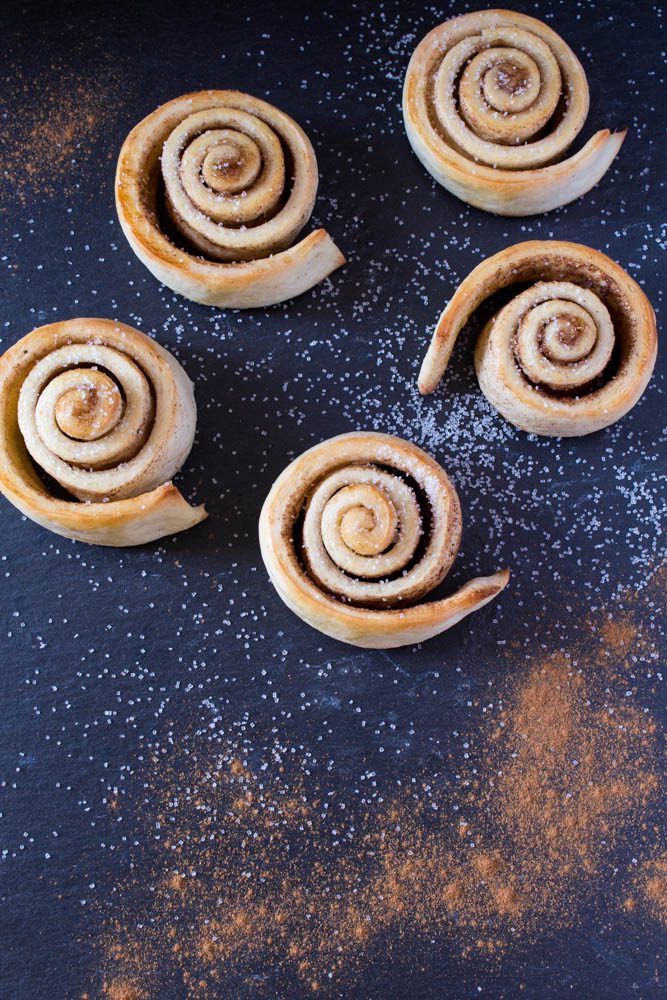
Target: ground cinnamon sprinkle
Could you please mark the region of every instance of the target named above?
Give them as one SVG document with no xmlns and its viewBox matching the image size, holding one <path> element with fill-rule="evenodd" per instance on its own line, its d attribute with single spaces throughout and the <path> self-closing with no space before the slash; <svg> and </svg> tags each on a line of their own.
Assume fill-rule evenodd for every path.
<svg viewBox="0 0 667 1000">
<path fill-rule="evenodd" d="M 570 649 L 551 654 L 508 676 L 495 716 L 467 762 L 456 762 L 460 780 L 453 786 L 430 778 L 412 779 L 380 799 L 358 799 L 354 808 L 338 808 L 339 791 L 324 788 L 284 766 L 259 771 L 223 740 L 211 746 L 204 734 L 178 742 L 173 752 L 156 754 L 148 769 L 153 776 L 146 827 L 155 829 L 155 855 L 137 859 L 135 875 L 116 887 L 104 936 L 107 1000 L 133 1000 L 158 995 L 163 982 L 176 982 L 189 1000 L 202 1000 L 223 987 L 232 996 L 265 968 L 321 993 L 357 975 L 378 946 L 387 954 L 417 937 L 496 960 L 517 942 L 524 944 L 577 920 L 582 904 L 602 896 L 606 905 L 627 897 L 625 845 L 640 862 L 627 912 L 640 908 L 665 921 L 666 853 L 641 862 L 651 832 L 645 820 L 658 797 L 657 735 L 654 720 L 628 695 L 632 674 L 628 663 L 653 663 L 654 648 L 646 632 L 641 600 L 624 612 L 603 610 Z"/>
<path fill-rule="evenodd" d="M 644 866 L 644 873 L 642 886 L 643 894 L 652 912 L 663 924 L 667 926 L 667 851 L 655 860 L 647 862 Z"/>
<path fill-rule="evenodd" d="M 145 995 L 132 985 L 118 980 L 114 982 L 105 985 L 104 990 L 108 1000 L 142 1000 Z"/>
<path fill-rule="evenodd" d="M 659 856 L 646 860 L 641 864 L 639 874 L 634 878 L 633 893 L 627 897 L 623 904 L 626 912 L 633 912 L 640 906 L 644 906 L 654 919 L 658 920 L 663 926 L 667 927 L 667 851 L 663 851 Z"/>
<path fill-rule="evenodd" d="M 589 880 L 597 876 L 634 817 L 642 816 L 658 787 L 654 747 L 655 725 L 641 711 L 599 690 L 594 678 L 584 675 L 557 656 L 533 668 L 518 688 L 515 702 L 502 714 L 500 730 L 493 736 L 501 745 L 488 750 L 489 760 L 496 773 L 486 808 L 511 844 L 514 868 L 521 882 L 523 902 L 534 915 L 572 906 L 573 896 L 585 892 Z"/>
<path fill-rule="evenodd" d="M 4 97 L 0 113 L 4 123 L 0 136 L 0 210 L 16 205 L 16 200 L 25 205 L 32 196 L 67 197 L 79 191 L 82 172 L 94 149 L 98 162 L 101 155 L 107 162 L 117 154 L 115 143 L 107 141 L 98 146 L 122 112 L 124 94 L 129 84 L 115 63 L 101 59 L 95 67 L 76 71 L 69 65 L 52 63 L 39 74 L 28 79 L 14 73 L 4 78 Z"/>
</svg>

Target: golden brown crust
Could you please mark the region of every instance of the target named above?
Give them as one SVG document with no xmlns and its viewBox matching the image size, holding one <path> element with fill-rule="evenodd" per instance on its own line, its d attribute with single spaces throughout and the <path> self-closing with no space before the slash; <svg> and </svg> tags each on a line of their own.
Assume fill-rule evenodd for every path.
<svg viewBox="0 0 667 1000">
<path fill-rule="evenodd" d="M 414 151 L 431 175 L 452 193 L 473 206 L 501 215 L 522 216 L 550 211 L 585 194 L 603 177 L 619 150 L 627 132 L 598 131 L 575 156 L 561 159 L 585 122 L 589 101 L 586 77 L 577 57 L 554 31 L 535 18 L 505 10 L 488 10 L 455 17 L 432 30 L 413 52 L 404 82 L 403 111 L 406 130 Z M 499 64 L 505 75 L 500 80 L 509 92 L 488 94 L 490 74 L 498 73 Z M 470 106 L 461 104 L 468 65 L 474 68 Z M 553 98 L 542 118 L 532 114 L 550 90 Z M 536 79 L 531 81 L 522 63 L 526 62 Z M 528 91 L 533 83 L 535 100 Z M 498 100 L 498 110 L 488 101 Z M 552 106 L 556 117 L 549 118 Z"/>
<path fill-rule="evenodd" d="M 261 511 L 259 533 L 262 555 L 270 577 L 283 601 L 309 625 L 339 640 L 366 648 L 389 648 L 420 642 L 435 636 L 494 598 L 508 582 L 508 571 L 470 581 L 453 596 L 428 602 L 422 599 L 444 579 L 457 553 L 461 531 L 461 511 L 455 489 L 441 467 L 420 449 L 401 439 L 375 432 L 343 434 L 308 450 L 283 471 L 273 486 Z M 372 540 L 386 502 L 399 513 L 391 540 Z M 410 539 L 415 504 L 419 506 L 419 540 Z M 359 571 L 355 574 L 341 570 L 342 560 L 349 558 Z M 383 577 L 387 562 L 391 563 L 393 572 Z M 365 492 L 362 501 L 353 491 L 360 488 Z"/>
<path fill-rule="evenodd" d="M 656 316 L 644 292 L 620 266 L 597 250 L 563 241 L 530 241 L 510 247 L 480 263 L 460 285 L 440 317 L 419 375 L 419 389 L 422 394 L 433 392 L 442 377 L 457 337 L 477 308 L 487 298 L 505 287 L 531 282 L 531 287 L 511 300 L 482 331 L 476 348 L 475 364 L 482 391 L 503 416 L 520 429 L 543 435 L 578 436 L 600 430 L 618 420 L 638 402 L 652 374 L 657 352 Z M 551 302 L 550 321 L 561 338 L 571 333 L 574 312 L 592 328 L 593 347 L 561 365 L 554 357 L 548 357 L 546 366 L 564 385 L 562 391 L 528 376 L 517 355 L 517 336 L 525 335 L 531 312 Z M 589 384 L 578 384 L 606 331 L 609 326 L 613 343 L 611 357 L 590 374 Z M 537 353 L 542 347 L 545 327 L 542 323 L 534 348 Z M 579 379 L 567 386 L 568 370 Z M 543 356 L 536 362 L 545 367 Z"/>
<path fill-rule="evenodd" d="M 310 216 L 317 188 L 317 165 L 312 147 L 303 130 L 287 115 L 265 102 L 236 91 L 211 90 L 184 95 L 158 108 L 131 131 L 121 149 L 116 172 L 116 204 L 121 226 L 133 250 L 158 280 L 191 300 L 221 307 L 249 308 L 269 305 L 289 299 L 313 287 L 346 261 L 327 233 L 320 228 L 293 245 L 288 245 Z M 236 248 L 221 252 L 226 260 L 209 259 L 174 243 L 164 230 L 160 205 L 164 185 L 159 162 L 167 138 L 191 116 L 204 115 L 208 112 L 242 116 L 240 126 L 254 118 L 263 129 L 272 129 L 289 148 L 295 167 L 295 181 L 284 207 L 265 224 L 217 228 L 192 206 L 186 205 L 182 213 L 191 212 L 185 228 L 192 237 L 192 224 L 199 220 L 209 235 L 229 236 Z M 175 185 L 180 177 L 177 164 L 172 171 Z M 202 246 L 210 245 L 208 237 L 202 236 Z M 172 215 L 179 217 L 178 205 Z"/>
<path fill-rule="evenodd" d="M 204 507 L 191 508 L 170 481 L 189 453 L 194 435 L 196 412 L 191 383 L 177 361 L 154 341 L 125 324 L 99 319 L 75 319 L 38 328 L 18 341 L 0 359 L 0 490 L 24 515 L 59 535 L 91 543 L 116 546 L 137 545 L 189 528 L 207 516 Z M 99 435 L 98 411 L 90 407 L 77 413 L 80 440 L 60 437 L 58 425 L 58 396 L 48 401 L 63 372 L 68 380 L 62 391 L 68 393 L 72 376 L 86 390 L 90 365 L 101 364 L 100 359 L 113 366 L 124 400 L 121 416 L 113 412 L 114 424 Z M 130 418 L 133 393 L 149 395 L 148 421 L 137 432 L 133 426 L 123 427 Z M 81 496 L 85 503 L 56 497 L 37 470 L 37 465 L 62 485 L 64 491 Z M 137 438 L 131 452 L 124 451 L 115 466 L 103 449 L 115 447 L 114 434 L 126 449 L 123 432 Z M 121 381 L 128 374 L 139 386 Z M 91 434 L 86 434 L 86 420 L 92 424 Z M 103 415 L 108 421 L 110 411 L 104 409 Z M 48 413 L 41 414 L 46 401 Z M 104 380 L 114 386 L 113 377 Z"/>
</svg>

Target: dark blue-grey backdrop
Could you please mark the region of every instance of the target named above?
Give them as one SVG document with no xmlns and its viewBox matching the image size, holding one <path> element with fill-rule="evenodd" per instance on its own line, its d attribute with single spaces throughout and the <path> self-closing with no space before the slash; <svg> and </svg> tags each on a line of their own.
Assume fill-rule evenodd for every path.
<svg viewBox="0 0 667 1000">
<path fill-rule="evenodd" d="M 370 769 L 388 783 L 458 749 L 452 732 L 475 728 L 471 701 L 510 668 L 497 643 L 561 642 L 588 607 L 639 583 L 659 555 L 662 411 L 661 382 L 657 373 L 639 407 L 616 427 L 586 439 L 560 442 L 532 439 L 509 428 L 482 400 L 472 370 L 472 335 L 461 340 L 445 383 L 434 397 L 419 399 L 414 381 L 434 320 L 455 286 L 481 258 L 525 237 L 572 239 L 605 250 L 641 281 L 661 317 L 665 220 L 660 4 L 545 0 L 520 5 L 559 30 L 583 60 L 592 90 L 587 128 L 630 126 L 629 138 L 608 175 L 588 197 L 545 218 L 504 220 L 467 208 L 434 184 L 410 151 L 399 114 L 402 77 L 413 47 L 429 28 L 471 5 L 388 1 L 326 4 L 173 2 L 137 4 L 7 3 L 2 13 L 3 128 L 26 129 L 16 121 L 74 75 L 90 89 L 99 111 L 68 173 L 37 163 L 35 184 L 15 174 L 15 149 L 3 139 L 14 171 L 2 181 L 0 334 L 5 347 L 38 324 L 75 315 L 112 316 L 149 332 L 176 353 L 195 382 L 200 413 L 197 442 L 179 482 L 187 496 L 207 503 L 210 520 L 185 535 L 136 550 L 89 548 L 47 534 L 0 499 L 1 866 L 3 995 L 14 1000 L 53 1000 L 99 994 L 95 907 L 130 857 L 110 819 L 105 798 L 174 721 L 184 726 L 206 716 L 208 698 L 251 753 L 262 754 L 272 741 L 313 751 L 342 787 Z M 301 299 L 267 310 L 225 313 L 192 304 L 160 287 L 130 252 L 114 216 L 114 159 L 128 129 L 169 97 L 205 87 L 235 87 L 269 99 L 304 124 L 317 150 L 322 181 L 315 213 L 348 257 L 348 265 Z M 270 484 L 288 460 L 316 441 L 359 426 L 387 430 L 410 438 L 433 452 L 454 477 L 465 510 L 464 544 L 446 588 L 509 563 L 512 583 L 498 602 L 424 647 L 383 654 L 346 648 L 306 628 L 281 604 L 266 579 L 256 540 L 257 515 Z M 442 949 L 417 968 L 386 968 L 378 957 L 349 996 L 406 998 L 543 997 L 657 998 L 660 994 L 660 930 L 613 915 L 568 933 L 550 934 L 523 954 L 488 968 Z"/>
</svg>

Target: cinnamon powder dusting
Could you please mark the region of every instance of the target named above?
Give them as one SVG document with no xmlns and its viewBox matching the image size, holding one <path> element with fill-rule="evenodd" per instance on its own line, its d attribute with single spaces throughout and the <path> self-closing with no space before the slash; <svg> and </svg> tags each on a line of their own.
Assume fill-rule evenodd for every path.
<svg viewBox="0 0 667 1000">
<path fill-rule="evenodd" d="M 633 912 L 639 907 L 644 907 L 654 919 L 658 921 L 667 929 L 667 851 L 663 851 L 659 856 L 646 860 L 641 864 L 639 872 L 634 881 L 632 893 L 624 900 L 624 909 L 628 912 Z"/>
<path fill-rule="evenodd" d="M 641 883 L 644 897 L 651 911 L 662 924 L 667 926 L 667 852 L 664 852 L 660 857 L 645 864 L 643 876 Z"/>
<path fill-rule="evenodd" d="M 5 98 L 0 107 L 0 115 L 4 124 L 0 137 L 0 160 L 2 164 L 0 186 L 0 210 L 15 206 L 17 200 L 24 205 L 33 197 L 67 197 L 79 191 L 82 171 L 92 155 L 110 162 L 116 154 L 115 143 L 109 141 L 108 133 L 120 117 L 129 82 L 116 66 L 102 59 L 94 69 L 74 71 L 70 65 L 53 63 L 36 76 L 24 77 L 13 72 L 3 80 Z"/>
<path fill-rule="evenodd" d="M 466 760 L 451 758 L 456 780 L 437 774 L 406 777 L 377 794 L 349 795 L 349 786 L 323 786 L 307 767 L 255 766 L 227 739 L 205 728 L 154 754 L 144 788 L 142 827 L 153 832 L 151 848 L 135 858 L 132 876 L 117 884 L 104 909 L 103 947 L 106 1000 L 136 1000 L 159 995 L 163 983 L 176 984 L 188 1000 L 202 1000 L 223 988 L 232 996 L 252 988 L 261 996 L 262 969 L 322 994 L 358 978 L 374 954 L 413 953 L 418 942 L 497 962 L 517 944 L 525 945 L 577 923 L 585 906 L 624 907 L 665 921 L 666 854 L 654 855 L 655 830 L 647 820 L 660 798 L 658 734 L 654 720 L 630 694 L 633 664 L 653 664 L 655 651 L 638 604 L 627 611 L 603 611 L 590 618 L 573 648 L 545 654 L 539 661 L 517 666 L 511 652 L 500 666 L 506 674 L 490 719 L 469 739 Z"/>
<path fill-rule="evenodd" d="M 135 986 L 121 981 L 115 981 L 104 986 L 105 994 L 109 1000 L 143 1000 L 145 994 L 141 993 Z"/>
</svg>

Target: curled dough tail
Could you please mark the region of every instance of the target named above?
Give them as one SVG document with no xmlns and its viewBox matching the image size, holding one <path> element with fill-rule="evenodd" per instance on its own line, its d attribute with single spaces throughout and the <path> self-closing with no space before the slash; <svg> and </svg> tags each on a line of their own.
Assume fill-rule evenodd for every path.
<svg viewBox="0 0 667 1000">
<path fill-rule="evenodd" d="M 26 516 L 55 533 L 85 542 L 114 546 L 137 545 L 187 529 L 207 517 L 203 506 L 191 508 L 170 481 L 185 461 L 192 446 L 197 420 L 192 384 L 176 359 L 151 339 L 129 326 L 103 319 L 75 319 L 41 327 L 21 339 L 0 358 L 0 490 Z"/>
<path fill-rule="evenodd" d="M 523 216 L 546 212 L 577 199 L 591 189 L 604 176 L 624 141 L 626 131 L 599 130 L 576 155 L 562 159 L 585 123 L 590 101 L 585 73 L 575 54 L 554 31 L 535 18 L 505 10 L 489 10 L 455 17 L 432 30 L 417 47 L 408 66 L 403 93 L 403 113 L 407 136 L 418 158 L 437 181 L 462 200 L 485 211 L 508 216 Z"/>
<path fill-rule="evenodd" d="M 638 402 L 652 374 L 657 352 L 657 336 L 654 310 L 641 288 L 619 265 L 597 250 L 563 241 L 529 241 L 508 248 L 479 264 L 461 284 L 440 316 L 417 381 L 421 394 L 432 393 L 443 376 L 457 338 L 475 310 L 487 298 L 505 288 L 530 282 L 530 286 L 512 298 L 483 329 L 476 346 L 475 363 L 481 389 L 494 407 L 514 425 L 532 433 L 554 436 L 579 436 L 604 428 L 619 419 Z"/>
<path fill-rule="evenodd" d="M 295 242 L 312 214 L 318 186 L 317 160 L 309 138 L 292 118 L 266 102 L 239 92 L 210 90 L 185 95 L 158 108 L 131 131 L 121 149 L 116 172 L 116 205 L 121 226 L 134 252 L 159 281 L 196 302 L 223 307 L 247 308 L 271 305 L 296 296 L 313 287 L 346 261 L 326 231 L 319 229 Z"/>
<path fill-rule="evenodd" d="M 391 648 L 419 642 L 441 633 L 494 598 L 508 584 L 508 571 L 470 581 L 451 597 L 425 602 L 424 597 L 446 577 L 460 545 L 461 511 L 456 491 L 442 468 L 415 445 L 388 435 L 370 432 L 341 435 L 312 448 L 287 467 L 274 483 L 261 512 L 259 533 L 262 555 L 270 577 L 283 601 L 309 625 L 341 641 L 365 648 Z"/>
</svg>

